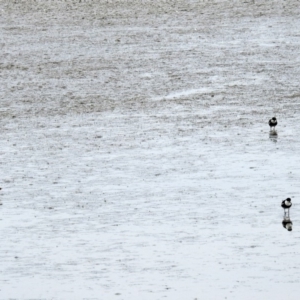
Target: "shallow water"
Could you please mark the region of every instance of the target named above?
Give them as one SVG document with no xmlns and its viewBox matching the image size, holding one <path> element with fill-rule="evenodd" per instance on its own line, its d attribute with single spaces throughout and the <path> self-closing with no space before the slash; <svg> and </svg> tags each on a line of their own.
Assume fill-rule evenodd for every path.
<svg viewBox="0 0 300 300">
<path fill-rule="evenodd" d="M 116 4 L 92 1 L 72 2 L 30 1 L 0 1 L 1 51 L 1 147 L 0 238 L 0 299 L 203 299 L 281 299 L 286 296 L 298 300 L 299 290 L 298 212 L 297 205 L 300 169 L 297 121 L 299 104 L 298 25 L 298 6 L 296 1 L 264 3 L 260 1 L 245 3 L 179 1 L 175 3 L 127 1 Z M 281 201 L 289 196 L 293 200 L 290 216 L 294 226 L 292 233 L 283 228 Z M 277 136 L 269 135 L 268 121 L 275 113 L 278 120 Z"/>
</svg>

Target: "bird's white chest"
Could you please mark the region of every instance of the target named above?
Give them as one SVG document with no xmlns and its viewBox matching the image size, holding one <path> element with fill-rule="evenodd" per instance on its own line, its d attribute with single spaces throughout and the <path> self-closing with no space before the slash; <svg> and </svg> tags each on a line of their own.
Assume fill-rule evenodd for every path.
<svg viewBox="0 0 300 300">
<path fill-rule="evenodd" d="M 286 201 L 284 202 L 286 206 L 290 207 L 291 206 L 291 202 Z"/>
</svg>

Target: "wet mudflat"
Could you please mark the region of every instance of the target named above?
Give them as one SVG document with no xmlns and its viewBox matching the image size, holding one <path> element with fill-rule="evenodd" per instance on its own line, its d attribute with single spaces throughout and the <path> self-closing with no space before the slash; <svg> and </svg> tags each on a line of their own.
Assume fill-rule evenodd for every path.
<svg viewBox="0 0 300 300">
<path fill-rule="evenodd" d="M 298 210 L 300 165 L 299 150 L 299 113 L 299 10 L 297 1 L 261 1 L 238 3 L 227 1 L 115 1 L 6 1 L 0 0 L 1 59 L 0 118 L 1 165 L 0 220 L 0 299 L 203 299 L 282 299 L 286 296 L 296 300 L 299 296 L 299 214 Z M 282 227 L 283 213 L 280 202 L 289 196 L 293 202 L 290 215 L 294 230 L 290 233 Z M 274 115 L 278 118 L 277 135 L 269 134 L 268 119 Z"/>
</svg>

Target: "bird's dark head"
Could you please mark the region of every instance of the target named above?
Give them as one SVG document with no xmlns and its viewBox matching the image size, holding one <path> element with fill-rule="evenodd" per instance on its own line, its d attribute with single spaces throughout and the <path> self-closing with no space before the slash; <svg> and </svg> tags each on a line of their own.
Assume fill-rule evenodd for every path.
<svg viewBox="0 0 300 300">
<path fill-rule="evenodd" d="M 273 117 L 272 120 L 275 121 L 276 121 L 276 117 Z"/>
<path fill-rule="evenodd" d="M 291 199 L 289 198 L 287 198 L 286 201 L 291 202 Z"/>
<path fill-rule="evenodd" d="M 288 231 L 292 231 L 292 227 L 290 227 L 289 226 Z"/>
</svg>

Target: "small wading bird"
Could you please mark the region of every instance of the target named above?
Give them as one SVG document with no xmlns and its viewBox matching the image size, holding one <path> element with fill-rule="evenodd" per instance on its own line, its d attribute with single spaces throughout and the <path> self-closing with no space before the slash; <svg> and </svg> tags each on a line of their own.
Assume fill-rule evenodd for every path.
<svg viewBox="0 0 300 300">
<path fill-rule="evenodd" d="M 274 131 L 277 124 L 277 120 L 276 117 L 273 117 L 273 118 L 269 120 L 270 131 L 271 129 L 272 131 L 272 127 L 273 127 Z"/>
<path fill-rule="evenodd" d="M 292 199 L 288 198 L 287 199 L 282 201 L 281 207 L 284 209 L 284 212 L 285 214 L 287 209 L 288 211 L 287 211 L 288 213 L 289 214 L 289 210 L 292 205 L 291 200 Z"/>
</svg>

